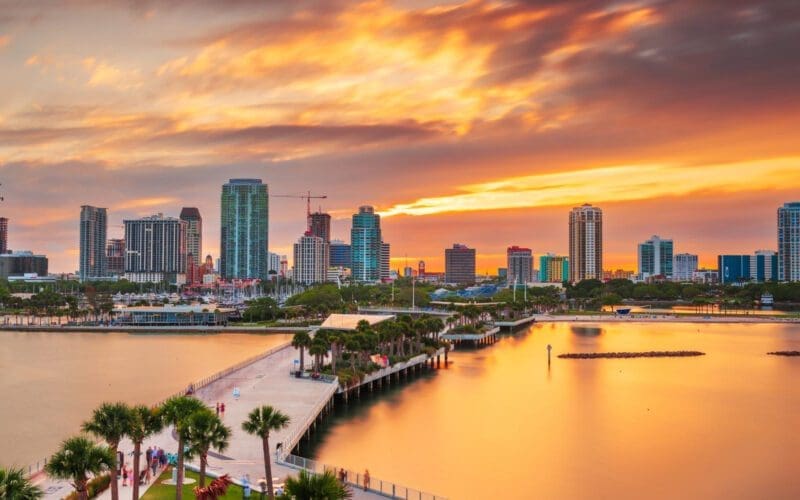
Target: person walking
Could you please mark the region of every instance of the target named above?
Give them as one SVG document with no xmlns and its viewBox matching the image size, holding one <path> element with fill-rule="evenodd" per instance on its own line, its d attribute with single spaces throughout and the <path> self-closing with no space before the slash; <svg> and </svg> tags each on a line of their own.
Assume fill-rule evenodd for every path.
<svg viewBox="0 0 800 500">
<path fill-rule="evenodd" d="M 220 404 L 218 401 L 216 404 L 216 415 L 219 416 L 220 414 Z"/>
<path fill-rule="evenodd" d="M 123 487 L 127 487 L 128 483 L 128 468 L 125 466 L 123 466 L 122 471 L 122 480 L 123 478 L 122 485 Z"/>
<path fill-rule="evenodd" d="M 153 449 L 152 447 L 148 447 L 146 451 L 146 463 L 147 467 L 149 467 L 151 463 L 153 454 Z"/>
<path fill-rule="evenodd" d="M 365 470 L 364 479 L 364 491 L 368 490 L 370 486 L 370 474 L 368 469 Z"/>
</svg>

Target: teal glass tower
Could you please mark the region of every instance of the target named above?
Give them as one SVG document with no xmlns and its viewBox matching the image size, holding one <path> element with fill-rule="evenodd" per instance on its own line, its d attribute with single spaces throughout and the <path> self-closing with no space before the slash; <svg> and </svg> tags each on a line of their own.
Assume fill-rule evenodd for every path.
<svg viewBox="0 0 800 500">
<path fill-rule="evenodd" d="M 373 206 L 361 206 L 358 213 L 352 216 L 351 241 L 352 279 L 357 282 L 375 282 L 381 279 L 380 270 L 382 238 L 380 224 L 380 216 L 375 214 Z"/>
<path fill-rule="evenodd" d="M 268 186 L 259 179 L 230 179 L 230 181 L 222 186 L 221 201 L 221 227 L 220 270 L 223 278 L 228 279 L 268 278 Z"/>
<path fill-rule="evenodd" d="M 800 202 L 785 203 L 777 212 L 778 226 L 778 258 L 777 262 L 778 272 L 778 279 L 782 281 L 800 281 Z"/>
</svg>

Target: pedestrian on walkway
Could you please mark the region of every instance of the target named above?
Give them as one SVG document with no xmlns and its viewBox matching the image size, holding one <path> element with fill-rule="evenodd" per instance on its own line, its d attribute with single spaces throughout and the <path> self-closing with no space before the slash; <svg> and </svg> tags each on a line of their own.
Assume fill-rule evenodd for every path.
<svg viewBox="0 0 800 500">
<path fill-rule="evenodd" d="M 221 403 L 220 404 L 220 410 L 223 416 L 224 416 L 225 410 L 225 403 L 223 402 Z"/>
<path fill-rule="evenodd" d="M 122 476 L 123 480 L 122 485 L 123 487 L 127 487 L 128 483 L 128 468 L 125 466 L 123 466 L 122 471 Z"/>
<path fill-rule="evenodd" d="M 220 404 L 218 401 L 216 404 L 216 415 L 219 416 L 220 414 Z"/>
<path fill-rule="evenodd" d="M 148 447 L 148 448 L 146 451 L 146 463 L 148 467 L 151 463 L 153 454 L 153 450 L 152 447 Z"/>
<path fill-rule="evenodd" d="M 157 471 L 159 463 L 158 458 L 154 455 L 151 462 L 151 466 L 153 477 L 157 479 Z"/>
<path fill-rule="evenodd" d="M 370 486 L 370 477 L 369 470 L 367 469 L 365 470 L 364 479 L 364 491 L 368 490 Z"/>
</svg>

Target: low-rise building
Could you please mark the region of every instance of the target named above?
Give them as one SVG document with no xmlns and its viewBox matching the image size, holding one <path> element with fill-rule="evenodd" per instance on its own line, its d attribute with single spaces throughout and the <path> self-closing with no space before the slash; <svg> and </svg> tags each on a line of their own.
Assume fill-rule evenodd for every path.
<svg viewBox="0 0 800 500">
<path fill-rule="evenodd" d="M 48 274 L 48 258 L 44 255 L 39 255 L 29 251 L 18 251 L 12 253 L 0 254 L 0 278 L 7 280 L 14 277 L 23 277 L 26 275 L 37 275 L 45 278 Z"/>
<path fill-rule="evenodd" d="M 115 310 L 115 317 L 114 324 L 122 326 L 227 326 L 229 316 L 236 310 L 228 308 L 220 308 L 213 305 L 177 305 L 175 306 L 147 307 L 133 307 Z"/>
</svg>

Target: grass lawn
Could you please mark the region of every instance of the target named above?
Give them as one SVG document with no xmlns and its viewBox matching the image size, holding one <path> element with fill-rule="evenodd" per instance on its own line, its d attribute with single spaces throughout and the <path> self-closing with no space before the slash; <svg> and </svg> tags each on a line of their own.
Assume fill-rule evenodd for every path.
<svg viewBox="0 0 800 500">
<path fill-rule="evenodd" d="M 160 482 L 171 479 L 172 471 L 172 467 L 168 467 L 161 475 L 155 483 L 151 485 L 141 498 L 143 500 L 171 500 L 175 498 L 175 486 L 164 484 Z M 193 490 L 197 485 L 198 474 L 190 470 L 186 470 L 186 477 L 196 479 L 194 483 L 183 486 L 183 498 L 188 499 L 196 499 Z M 241 487 L 231 484 L 228 489 L 225 496 L 218 498 L 229 500 L 239 500 L 243 498 L 243 492 Z M 255 499 L 259 498 L 257 492 L 251 491 L 251 499 Z M 210 483 L 211 478 L 207 478 L 206 484 Z"/>
</svg>

